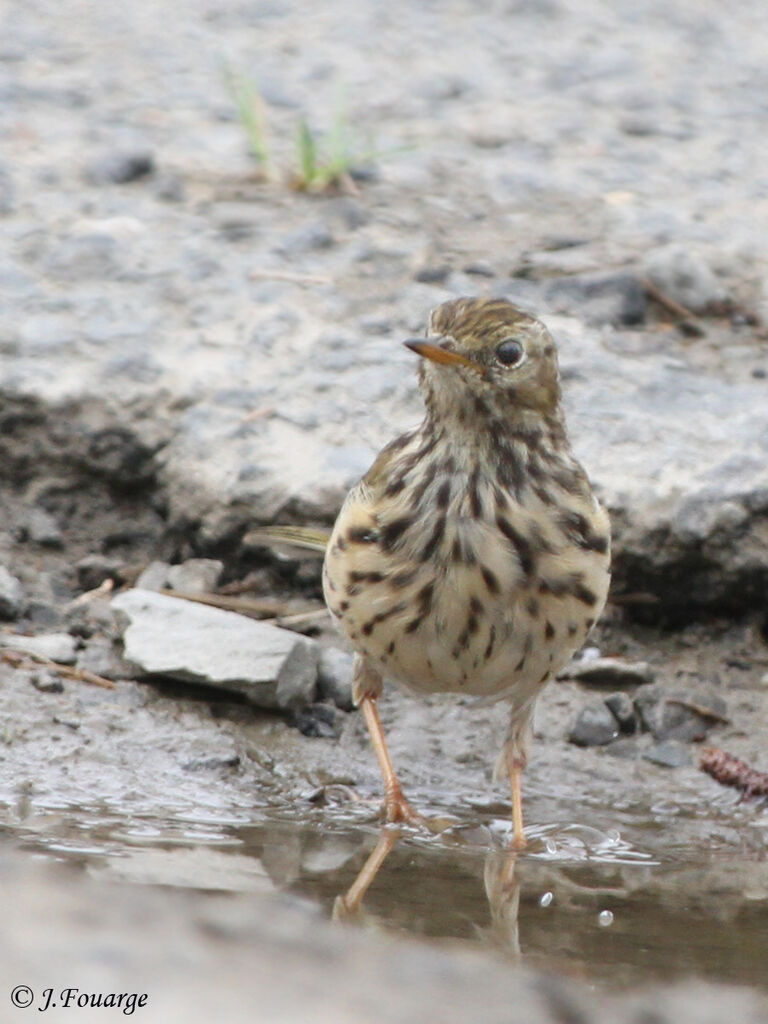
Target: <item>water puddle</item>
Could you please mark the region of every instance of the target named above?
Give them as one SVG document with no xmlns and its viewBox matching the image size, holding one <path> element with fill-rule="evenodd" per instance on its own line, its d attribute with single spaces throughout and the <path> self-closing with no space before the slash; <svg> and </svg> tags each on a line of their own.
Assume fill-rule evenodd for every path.
<svg viewBox="0 0 768 1024">
<path fill-rule="evenodd" d="M 46 806 L 32 798 L 0 811 L 0 830 L 8 840 L 34 854 L 78 863 L 91 875 L 131 884 L 150 884 L 232 892 L 279 891 L 314 903 L 328 916 L 364 927 L 481 947 L 517 961 L 614 988 L 692 975 L 768 989 L 765 952 L 768 947 L 768 870 L 764 828 L 751 828 L 760 838 L 737 849 L 723 842 L 698 847 L 677 843 L 666 812 L 648 823 L 623 811 L 623 829 L 566 822 L 528 828 L 529 846 L 519 855 L 508 851 L 509 827 L 506 819 L 489 814 L 449 825 L 438 835 L 376 826 L 365 809 L 303 809 L 303 821 L 290 805 L 224 814 L 130 815 L 108 806 Z"/>
</svg>

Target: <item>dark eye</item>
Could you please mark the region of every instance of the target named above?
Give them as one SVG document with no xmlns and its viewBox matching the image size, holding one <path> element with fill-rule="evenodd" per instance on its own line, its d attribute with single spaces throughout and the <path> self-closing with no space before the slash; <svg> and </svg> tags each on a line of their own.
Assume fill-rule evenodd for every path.
<svg viewBox="0 0 768 1024">
<path fill-rule="evenodd" d="M 506 339 L 499 344 L 496 349 L 496 356 L 499 361 L 506 366 L 512 366 L 520 362 L 524 354 L 523 346 L 517 341 L 513 339 Z"/>
</svg>

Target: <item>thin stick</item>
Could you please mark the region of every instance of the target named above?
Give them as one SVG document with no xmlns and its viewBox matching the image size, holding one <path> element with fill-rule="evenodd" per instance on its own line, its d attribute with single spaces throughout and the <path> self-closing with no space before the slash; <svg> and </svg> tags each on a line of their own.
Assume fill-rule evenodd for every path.
<svg viewBox="0 0 768 1024">
<path fill-rule="evenodd" d="M 327 276 L 308 274 L 277 269 L 264 268 L 250 271 L 249 277 L 254 280 L 276 280 L 291 283 L 310 285 L 329 285 L 333 284 L 333 280 Z"/>
<path fill-rule="evenodd" d="M 273 599 L 260 600 L 215 594 L 195 594 L 183 592 L 168 588 L 162 588 L 160 593 L 181 599 L 239 613 L 251 617 L 263 619 L 269 617 L 279 616 L 285 608 L 285 604 Z"/>
<path fill-rule="evenodd" d="M 108 577 L 97 587 L 81 594 L 68 603 L 66 607 L 70 609 L 78 607 L 91 601 L 108 595 L 114 590 L 114 582 L 112 578 Z"/>
<path fill-rule="evenodd" d="M 689 309 L 668 296 L 657 287 L 650 279 L 644 278 L 642 282 L 643 287 L 647 294 L 651 298 L 673 315 L 684 320 L 696 320 L 695 314 Z"/>
<path fill-rule="evenodd" d="M 114 682 L 87 670 L 61 664 L 41 655 L 11 648 L 4 648 L 0 653 L 0 658 L 15 667 L 20 667 L 25 660 L 40 664 L 55 671 L 66 678 L 84 682 L 107 689 L 113 690 L 117 687 Z"/>
<path fill-rule="evenodd" d="M 670 697 L 666 699 L 666 703 L 677 705 L 692 711 L 704 718 L 709 719 L 724 724 L 730 724 L 730 719 L 723 715 L 700 704 L 690 701 L 678 698 Z"/>
<path fill-rule="evenodd" d="M 323 618 L 329 614 L 327 608 L 319 608 L 284 616 L 279 616 L 275 618 L 262 620 L 265 624 L 289 628 L 293 625 L 316 620 Z"/>
</svg>

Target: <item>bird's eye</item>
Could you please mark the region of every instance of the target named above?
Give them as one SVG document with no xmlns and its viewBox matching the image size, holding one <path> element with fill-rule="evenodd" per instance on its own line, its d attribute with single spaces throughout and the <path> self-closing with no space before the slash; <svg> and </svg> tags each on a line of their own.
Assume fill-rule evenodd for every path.
<svg viewBox="0 0 768 1024">
<path fill-rule="evenodd" d="M 496 349 L 496 356 L 499 361 L 506 366 L 513 366 L 520 362 L 524 354 L 524 349 L 520 342 L 514 339 L 506 339 L 499 344 Z"/>
</svg>

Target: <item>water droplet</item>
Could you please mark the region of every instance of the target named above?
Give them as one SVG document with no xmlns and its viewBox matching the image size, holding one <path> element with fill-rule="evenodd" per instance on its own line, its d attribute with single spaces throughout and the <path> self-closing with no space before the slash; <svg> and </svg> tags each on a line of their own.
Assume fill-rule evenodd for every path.
<svg viewBox="0 0 768 1024">
<path fill-rule="evenodd" d="M 598 916 L 598 924 L 602 927 L 608 927 L 614 922 L 614 914 L 609 910 L 602 910 Z"/>
<path fill-rule="evenodd" d="M 547 891 L 540 896 L 539 905 L 543 908 L 549 907 L 553 901 L 554 897 L 552 891 Z"/>
</svg>

